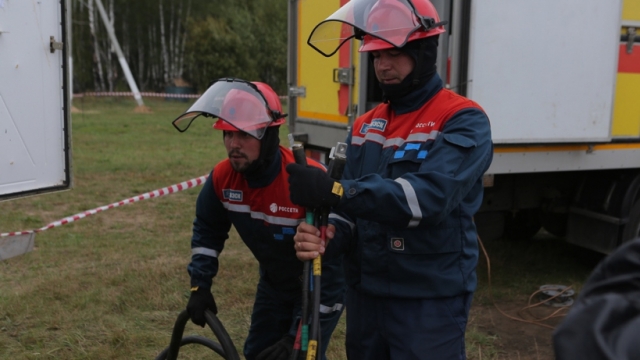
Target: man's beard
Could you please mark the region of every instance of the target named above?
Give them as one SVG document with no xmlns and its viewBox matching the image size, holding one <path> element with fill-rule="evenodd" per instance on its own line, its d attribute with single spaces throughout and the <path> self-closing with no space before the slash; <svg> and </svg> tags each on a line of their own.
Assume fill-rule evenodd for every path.
<svg viewBox="0 0 640 360">
<path fill-rule="evenodd" d="M 233 152 L 233 151 L 228 154 L 228 155 L 230 162 L 231 165 L 234 170 L 239 173 L 245 173 L 249 167 L 250 167 L 253 162 L 254 161 L 248 161 L 248 159 L 244 154 L 237 152 Z M 243 159 L 247 161 L 241 162 L 236 161 L 231 157 L 234 155 L 239 155 L 243 158 L 238 160 L 242 161 Z"/>
</svg>

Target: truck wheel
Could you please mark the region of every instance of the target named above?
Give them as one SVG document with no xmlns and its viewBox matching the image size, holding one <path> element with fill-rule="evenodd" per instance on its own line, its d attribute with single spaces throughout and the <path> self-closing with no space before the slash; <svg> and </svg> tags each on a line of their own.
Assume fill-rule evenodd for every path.
<svg viewBox="0 0 640 360">
<path fill-rule="evenodd" d="M 511 215 L 508 211 L 506 215 L 505 234 L 508 240 L 528 240 L 538 233 L 542 227 L 540 219 L 540 213 L 539 209 L 521 209 Z"/>
<path fill-rule="evenodd" d="M 622 236 L 622 243 L 624 243 L 640 236 L 640 201 L 637 201 L 633 206 L 629 214 L 628 221 L 624 228 Z"/>
</svg>

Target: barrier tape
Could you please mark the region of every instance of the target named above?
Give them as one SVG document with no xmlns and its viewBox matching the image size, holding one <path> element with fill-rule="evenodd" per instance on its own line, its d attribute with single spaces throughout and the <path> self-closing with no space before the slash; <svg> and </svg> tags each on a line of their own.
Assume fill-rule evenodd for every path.
<svg viewBox="0 0 640 360">
<path fill-rule="evenodd" d="M 81 93 L 73 94 L 73 98 L 92 97 L 90 96 L 97 97 L 120 97 L 118 96 L 127 97 L 133 97 L 135 93 L 131 92 L 87 92 Z M 198 98 L 203 94 L 184 94 L 166 93 L 144 92 L 140 92 L 140 96 L 145 97 L 153 97 L 176 98 Z M 280 100 L 287 99 L 287 96 L 278 96 Z"/>
<path fill-rule="evenodd" d="M 73 222 L 106 210 L 148 199 L 162 196 L 189 189 L 203 184 L 209 175 L 208 174 L 203 176 L 149 192 L 114 203 L 89 210 L 52 222 L 45 226 L 39 229 L 15 232 L 0 233 L 0 238 L 5 237 L 24 235 L 41 232 L 53 228 Z"/>
<path fill-rule="evenodd" d="M 135 95 L 131 92 L 84 92 L 86 93 L 73 94 L 73 98 L 79 98 L 87 96 L 102 97 L 111 96 L 111 97 L 115 96 L 132 97 Z M 139 94 L 143 97 L 161 97 L 184 98 L 199 98 L 202 94 L 184 94 L 162 93 L 146 92 L 142 92 Z"/>
</svg>

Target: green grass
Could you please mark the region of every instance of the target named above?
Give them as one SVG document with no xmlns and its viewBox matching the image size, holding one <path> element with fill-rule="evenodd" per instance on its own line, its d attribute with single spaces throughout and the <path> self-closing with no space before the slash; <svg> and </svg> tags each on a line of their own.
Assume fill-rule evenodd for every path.
<svg viewBox="0 0 640 360">
<path fill-rule="evenodd" d="M 186 267 L 190 257 L 190 232 L 195 200 L 199 191 L 198 187 L 189 190 L 112 209 L 66 225 L 39 233 L 36 237 L 36 251 L 0 263 L 0 359 L 54 358 L 63 359 L 150 359 L 169 344 L 171 329 L 177 315 L 186 305 L 189 282 Z M 188 132 L 178 133 L 170 122 L 188 107 L 189 103 L 146 100 L 153 114 L 134 114 L 135 103 L 129 99 L 86 99 L 73 102 L 81 112 L 72 115 L 74 188 L 69 191 L 35 196 L 3 202 L 0 212 L 0 232 L 33 229 L 67 216 L 207 174 L 215 164 L 225 156 L 221 134 L 204 121 L 196 122 Z M 251 307 L 256 266 L 234 233 L 222 261 L 221 273 L 215 287 L 222 319 L 227 324 L 236 344 L 241 346 Z M 211 335 L 190 324 L 187 331 Z"/>
<path fill-rule="evenodd" d="M 169 344 L 172 327 L 177 315 L 187 305 L 189 280 L 186 267 L 190 259 L 190 238 L 195 202 L 200 187 L 116 208 L 37 234 L 34 252 L 0 262 L 0 359 L 152 359 Z M 145 100 L 153 114 L 134 114 L 135 103 L 132 99 L 114 98 L 85 98 L 74 101 L 74 106 L 82 112 L 72 114 L 74 186 L 72 190 L 11 200 L 0 203 L 0 232 L 34 229 L 64 217 L 207 174 L 216 163 L 225 157 L 221 133 L 211 129 L 211 122 L 200 118 L 186 133 L 178 133 L 170 122 L 187 109 L 190 103 Z M 542 251 L 534 251 L 541 243 L 504 243 L 486 244 L 492 254 L 493 296 L 502 300 L 527 296 L 544 283 L 580 283 L 590 269 L 571 261 L 566 246 L 547 242 Z M 240 353 L 248 327 L 257 277 L 257 263 L 233 231 L 221 258 L 221 268 L 213 287 L 221 318 Z M 482 359 L 498 359 L 493 344 L 497 339 L 472 328 L 468 330 L 467 343 L 469 353 L 482 349 Z M 328 355 L 330 359 L 344 359 L 344 316 L 333 337 Z M 482 261 L 479 267 L 480 287 L 473 303 L 489 304 L 486 282 L 486 265 Z M 203 348 L 191 347 L 181 351 L 181 359 L 201 359 L 214 353 Z M 211 333 L 188 323 L 185 334 L 201 334 L 211 338 Z"/>
</svg>

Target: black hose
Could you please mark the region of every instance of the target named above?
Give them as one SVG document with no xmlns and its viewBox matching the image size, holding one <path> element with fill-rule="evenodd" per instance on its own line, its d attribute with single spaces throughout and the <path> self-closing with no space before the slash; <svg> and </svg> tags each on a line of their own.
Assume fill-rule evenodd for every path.
<svg viewBox="0 0 640 360">
<path fill-rule="evenodd" d="M 187 336 L 181 339 L 180 343 L 180 347 L 191 344 L 197 344 L 205 346 L 212 350 L 223 357 L 225 356 L 224 350 L 222 348 L 219 344 L 207 338 L 197 335 L 193 335 L 191 336 Z M 166 360 L 168 352 L 169 352 L 170 348 L 165 348 L 156 358 L 156 360 Z"/>
<path fill-rule="evenodd" d="M 222 324 L 216 316 L 211 311 L 207 310 L 205 313 L 205 317 L 209 326 L 220 343 L 225 354 L 225 360 L 240 360 L 240 357 L 231 338 Z"/>
<path fill-rule="evenodd" d="M 193 336 L 182 337 L 186 323 L 188 322 L 190 318 L 186 310 L 183 310 L 178 316 L 174 326 L 169 347 L 165 349 L 157 356 L 155 360 L 176 360 L 181 346 L 189 344 L 199 344 L 207 347 L 228 360 L 240 360 L 239 355 L 231 339 L 226 330 L 215 314 L 208 310 L 205 311 L 205 318 L 208 326 L 210 327 L 220 344 L 204 337 L 195 335 Z"/>
</svg>

